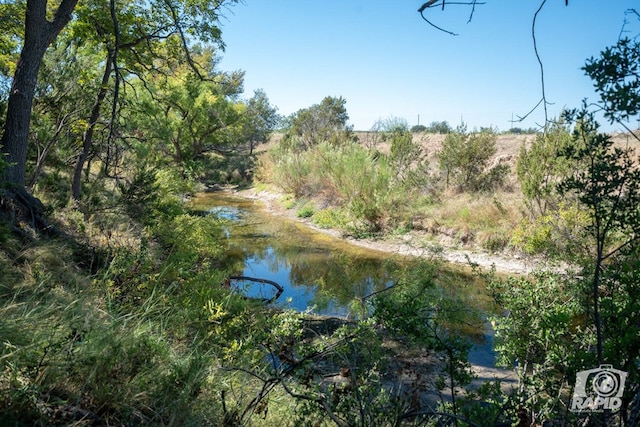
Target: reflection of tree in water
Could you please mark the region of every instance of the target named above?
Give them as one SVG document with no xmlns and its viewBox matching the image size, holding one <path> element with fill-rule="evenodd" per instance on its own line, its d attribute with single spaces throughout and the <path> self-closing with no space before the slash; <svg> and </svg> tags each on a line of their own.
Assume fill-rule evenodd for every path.
<svg viewBox="0 0 640 427">
<path fill-rule="evenodd" d="M 313 295 L 311 303 L 316 305 L 320 310 L 325 309 L 332 304 L 343 307 L 349 307 L 352 302 L 378 290 L 384 289 L 393 279 L 393 272 L 399 268 L 397 263 L 357 252 L 344 251 L 318 241 L 316 235 L 291 222 L 261 214 L 249 206 L 243 208 L 238 222 L 230 221 L 227 228 L 228 249 L 222 262 L 233 275 L 242 275 L 249 260 L 256 260 L 273 273 L 289 270 L 289 283 L 279 283 L 284 286 L 309 288 L 308 294 Z M 226 212 L 223 208 L 212 212 Z M 210 206 L 220 201 L 213 199 Z"/>
<path fill-rule="evenodd" d="M 395 263 L 376 258 L 353 254 L 333 249 L 313 241 L 313 236 L 292 224 L 281 221 L 267 221 L 252 216 L 248 221 L 240 225 L 236 225 L 230 234 L 229 244 L 230 248 L 226 260 L 239 271 L 243 270 L 246 259 L 257 259 L 271 272 L 276 273 L 283 270 L 289 270 L 289 284 L 282 285 L 301 286 L 313 289 L 313 303 L 322 309 L 333 303 L 347 308 L 354 298 L 358 299 L 387 286 L 392 279 L 392 270 L 397 267 Z"/>
<path fill-rule="evenodd" d="M 332 301 L 342 306 L 349 306 L 354 299 L 358 300 L 375 291 L 383 289 L 392 281 L 392 273 L 396 267 L 395 263 L 384 261 L 380 259 L 362 256 L 356 256 L 340 251 L 334 251 L 322 257 L 313 257 L 310 262 L 299 265 L 292 263 L 290 277 L 292 283 L 297 284 L 313 285 L 317 286 L 314 302 L 320 307 L 325 307 Z"/>
</svg>

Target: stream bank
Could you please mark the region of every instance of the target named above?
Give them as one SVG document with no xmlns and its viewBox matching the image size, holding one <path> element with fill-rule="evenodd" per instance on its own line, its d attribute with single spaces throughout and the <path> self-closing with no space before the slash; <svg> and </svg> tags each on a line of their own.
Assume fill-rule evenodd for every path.
<svg viewBox="0 0 640 427">
<path fill-rule="evenodd" d="M 272 215 L 282 217 L 302 223 L 315 231 L 341 239 L 352 245 L 396 255 L 432 258 L 436 257 L 451 263 L 468 266 L 472 264 L 477 265 L 485 269 L 495 268 L 496 272 L 506 274 L 528 274 L 537 269 L 548 269 L 548 261 L 541 258 L 530 257 L 517 254 L 506 254 L 490 253 L 479 248 L 469 248 L 461 249 L 446 243 L 443 239 L 438 239 L 434 236 L 421 231 L 411 231 L 400 236 L 392 235 L 379 239 L 366 238 L 358 239 L 344 235 L 340 230 L 317 227 L 309 218 L 299 218 L 294 209 L 287 209 L 280 201 L 284 199 L 284 195 L 273 191 L 259 190 L 252 188 L 240 190 L 228 188 L 222 190 L 232 195 L 260 202 L 264 205 L 264 209 Z"/>
</svg>

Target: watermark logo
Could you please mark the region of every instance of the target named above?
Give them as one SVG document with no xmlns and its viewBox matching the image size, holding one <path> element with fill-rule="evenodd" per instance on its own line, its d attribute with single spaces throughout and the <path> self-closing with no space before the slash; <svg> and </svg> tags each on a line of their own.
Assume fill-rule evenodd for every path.
<svg viewBox="0 0 640 427">
<path fill-rule="evenodd" d="M 598 412 L 606 410 L 616 410 L 620 408 L 622 403 L 622 399 L 627 373 L 623 371 L 613 368 L 612 365 L 600 365 L 599 368 L 581 371 L 577 373 L 575 386 L 570 409 L 573 412 L 581 412 L 585 411 Z"/>
</svg>

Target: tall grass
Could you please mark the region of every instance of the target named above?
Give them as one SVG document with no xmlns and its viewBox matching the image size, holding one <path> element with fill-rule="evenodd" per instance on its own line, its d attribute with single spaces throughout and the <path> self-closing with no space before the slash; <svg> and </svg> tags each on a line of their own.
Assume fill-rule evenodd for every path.
<svg viewBox="0 0 640 427">
<path fill-rule="evenodd" d="M 22 281 L 13 284 L 3 283 L 0 299 L 0 384 L 0 421 L 12 421 L 35 425 L 68 424 L 82 419 L 107 424 L 201 425 L 204 419 L 213 420 L 222 413 L 217 400 L 200 392 L 215 368 L 214 347 L 202 341 L 189 323 L 195 316 L 184 316 L 186 310 L 205 313 L 201 307 L 185 307 L 171 302 L 176 290 L 156 281 L 154 289 L 125 310 L 113 300 L 108 282 L 99 280 L 89 281 L 58 255 L 66 249 L 59 243 L 47 243 L 28 250 L 22 255 L 24 263 L 13 276 L 22 275 Z M 194 410 L 194 400 L 207 399 L 208 403 Z"/>
<path fill-rule="evenodd" d="M 85 248 L 69 238 L 52 239 L 43 237 L 29 243 L 6 236 L 0 252 L 0 425 L 81 425 L 95 423 L 102 425 L 222 425 L 225 416 L 219 397 L 228 387 L 228 374 L 219 369 L 222 362 L 240 360 L 248 368 L 259 362 L 255 350 L 265 333 L 269 312 L 262 307 L 233 294 L 221 285 L 228 274 L 222 266 L 224 249 L 220 222 L 214 218 L 191 215 L 183 211 L 179 214 L 158 215 L 139 237 L 142 246 L 111 248 L 110 256 L 93 275 L 80 267 Z"/>
<path fill-rule="evenodd" d="M 299 200 L 314 200 L 316 208 L 311 221 L 321 226 L 344 228 L 358 236 L 368 236 L 372 233 L 407 232 L 413 229 L 426 231 L 434 237 L 453 245 L 478 246 L 493 252 L 516 248 L 511 236 L 523 217 L 523 201 L 518 186 L 493 186 L 485 191 L 461 191 L 457 188 L 447 188 L 446 175 L 441 173 L 436 164 L 428 163 L 435 157 L 429 157 L 422 141 L 400 132 L 385 134 L 385 146 L 371 147 L 352 142 L 337 144 L 321 143 L 302 151 L 276 146 L 260 158 L 256 176 L 260 181 L 272 184 L 291 194 Z M 509 166 L 493 158 L 503 174 L 510 170 Z"/>
<path fill-rule="evenodd" d="M 388 156 L 374 150 L 369 150 L 355 143 L 347 143 L 340 145 L 322 143 L 306 151 L 293 151 L 279 147 L 262 157 L 258 176 L 275 184 L 299 198 L 311 196 L 325 200 L 328 204 L 345 208 L 355 228 L 362 227 L 371 231 L 378 231 L 390 225 L 406 220 L 414 202 L 425 195 L 425 187 L 414 185 L 416 181 L 403 180 L 406 171 L 399 170 L 397 166 Z"/>
</svg>

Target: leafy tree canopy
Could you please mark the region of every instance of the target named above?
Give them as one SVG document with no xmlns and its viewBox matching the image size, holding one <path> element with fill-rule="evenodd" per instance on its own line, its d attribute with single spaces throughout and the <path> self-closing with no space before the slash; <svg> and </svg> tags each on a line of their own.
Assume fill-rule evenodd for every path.
<svg viewBox="0 0 640 427">
<path fill-rule="evenodd" d="M 345 104 L 346 100 L 341 97 L 334 97 L 328 96 L 323 99 L 321 103 L 298 111 L 289 119 L 290 125 L 285 135 L 284 140 L 287 146 L 296 146 L 300 149 L 306 149 L 319 143 L 324 141 L 334 143 L 339 142 L 346 136 L 350 135 L 352 129 L 347 124 L 349 118 Z"/>
</svg>

